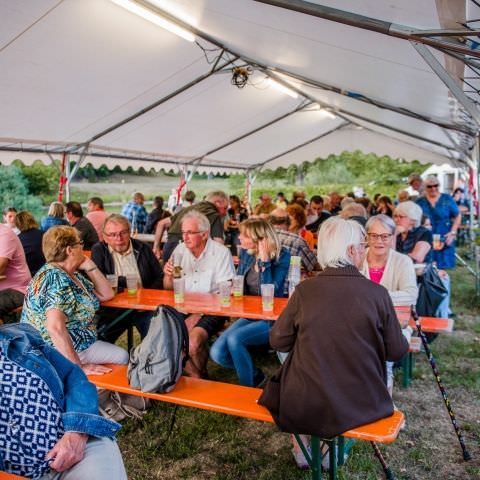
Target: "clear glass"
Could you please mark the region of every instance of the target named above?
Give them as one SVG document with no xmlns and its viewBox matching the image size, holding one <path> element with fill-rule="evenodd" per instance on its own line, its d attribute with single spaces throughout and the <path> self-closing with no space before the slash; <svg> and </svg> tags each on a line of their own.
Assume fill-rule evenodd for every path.
<svg viewBox="0 0 480 480">
<path fill-rule="evenodd" d="M 126 278 L 127 289 L 127 293 L 129 296 L 133 296 L 137 295 L 138 289 L 138 277 L 135 275 L 127 275 Z"/>
<path fill-rule="evenodd" d="M 224 307 L 230 306 L 231 302 L 230 295 L 231 297 L 231 282 L 229 281 L 224 281 L 226 282 L 222 282 L 219 284 L 220 300 L 220 304 L 223 308 Z"/>
<path fill-rule="evenodd" d="M 236 275 L 233 279 L 233 284 L 232 289 L 234 298 L 235 297 L 242 297 L 244 293 L 244 276 L 242 275 Z"/>
<path fill-rule="evenodd" d="M 274 305 L 274 285 L 272 284 L 262 284 L 261 287 L 262 305 L 262 309 L 265 311 L 273 311 Z"/>
<path fill-rule="evenodd" d="M 116 295 L 118 290 L 118 276 L 114 274 L 110 274 L 112 275 L 106 275 L 106 278 L 109 282 L 112 288 L 114 295 Z"/>
<path fill-rule="evenodd" d="M 173 279 L 174 301 L 176 303 L 184 303 L 185 299 L 185 280 L 182 276 L 182 278 L 175 278 Z"/>
</svg>

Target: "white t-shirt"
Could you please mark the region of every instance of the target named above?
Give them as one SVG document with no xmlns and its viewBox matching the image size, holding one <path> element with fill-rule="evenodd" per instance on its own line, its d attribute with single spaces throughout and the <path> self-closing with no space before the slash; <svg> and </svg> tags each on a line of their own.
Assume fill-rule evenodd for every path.
<svg viewBox="0 0 480 480">
<path fill-rule="evenodd" d="M 185 289 L 187 292 L 206 293 L 213 293 L 217 291 L 219 283 L 233 279 L 235 273 L 232 256 L 229 250 L 223 245 L 209 238 L 208 239 L 205 248 L 201 255 L 196 259 L 184 243 L 180 243 L 171 255 L 176 266 L 179 262 L 182 267 L 182 273 L 185 279 Z"/>
</svg>

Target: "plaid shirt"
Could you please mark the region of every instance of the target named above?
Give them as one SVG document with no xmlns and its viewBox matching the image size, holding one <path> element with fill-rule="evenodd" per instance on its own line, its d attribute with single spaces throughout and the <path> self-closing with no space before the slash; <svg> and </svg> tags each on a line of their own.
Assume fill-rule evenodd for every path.
<svg viewBox="0 0 480 480">
<path fill-rule="evenodd" d="M 129 221 L 133 230 L 137 230 L 138 233 L 143 233 L 144 228 L 146 224 L 147 218 L 147 212 L 144 206 L 133 202 L 129 202 L 122 208 L 122 215 L 126 217 Z"/>
<path fill-rule="evenodd" d="M 315 254 L 308 246 L 307 242 L 303 238 L 296 234 L 283 230 L 275 229 L 282 247 L 285 247 L 289 251 L 292 256 L 300 256 L 302 264 L 307 272 L 312 271 L 317 263 L 317 259 Z"/>
</svg>

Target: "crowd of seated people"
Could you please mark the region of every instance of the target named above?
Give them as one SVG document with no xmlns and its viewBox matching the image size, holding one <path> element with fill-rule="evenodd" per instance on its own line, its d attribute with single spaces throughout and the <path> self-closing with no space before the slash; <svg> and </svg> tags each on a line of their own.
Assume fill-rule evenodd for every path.
<svg viewBox="0 0 480 480">
<path fill-rule="evenodd" d="M 190 359 L 184 371 L 193 377 L 207 377 L 208 358 L 223 367 L 235 370 L 239 384 L 247 386 L 263 385 L 266 376 L 254 363 L 249 347 L 270 345 L 278 351 L 292 351 L 292 388 L 298 388 L 297 378 L 315 356 L 303 343 L 304 330 L 310 331 L 317 315 L 326 315 L 314 307 L 321 294 L 328 296 L 329 285 L 345 275 L 348 279 L 336 293 L 357 282 L 366 295 L 358 295 L 358 304 L 380 315 L 396 345 L 394 349 L 376 360 L 375 377 L 391 394 L 393 381 L 391 361 L 398 360 L 406 345 L 399 332 L 408 338 L 411 331 L 390 324 L 394 315 L 391 305 L 415 305 L 418 292 L 414 264 L 436 261 L 439 268 L 452 268 L 455 238 L 459 225 L 459 191 L 455 192 L 456 198 L 439 192 L 437 177 L 429 177 L 419 186 L 417 177 L 412 177 L 410 188 L 415 185 L 418 196 L 402 189 L 394 201 L 384 195 L 376 195 L 373 201 L 364 196 L 356 199 L 353 192 L 343 196 L 336 192 L 308 197 L 304 192 L 295 192 L 290 200 L 280 191 L 274 200 L 264 191 L 253 209 L 245 199 L 216 190 L 197 203 L 193 193 L 173 215 L 163 208 L 163 197 L 155 197 L 152 211 L 147 215 L 144 196 L 137 191 L 123 210 L 124 215 L 106 213 L 101 197 L 89 198 L 86 217 L 79 202 L 53 202 L 39 225 L 31 213 L 10 207 L 4 209 L 4 224 L 0 226 L 0 320 L 8 324 L 0 328 L 0 340 L 21 342 L 39 346 L 50 371 L 61 369 L 65 387 L 72 377 L 81 385 L 88 384 L 84 374 L 102 375 L 110 370 L 105 363 L 127 364 L 129 357 L 127 351 L 115 343 L 129 325 L 136 325 L 142 339 L 147 335 L 153 312 L 131 312 L 110 331 L 107 327 L 120 311 L 99 305 L 115 295 L 108 277 L 115 276 L 118 289 L 126 288 L 126 277 L 136 275 L 139 287 L 146 289 L 172 289 L 174 270 L 180 266 L 187 292 L 218 292 L 220 283 L 232 280 L 235 274 L 243 276 L 245 295 L 260 295 L 262 285 L 273 284 L 275 297 L 288 296 L 287 281 L 291 256 L 299 256 L 304 272 L 323 271 L 317 279 L 305 280 L 278 321 L 238 319 L 228 324 L 226 317 L 183 313 L 190 336 Z M 79 432 L 70 428 L 73 440 L 67 445 L 62 440 L 70 431 L 65 427 L 50 443 L 51 455 L 47 470 L 84 472 L 95 464 L 88 451 L 96 445 L 94 428 Z M 124 474 L 120 453 L 111 440 L 113 433 L 96 442 L 101 451 L 115 459 L 111 465 L 122 479 Z M 66 412 L 97 414 L 96 393 L 86 386 L 88 402 L 76 410 L 75 401 L 66 406 Z M 320 336 L 325 344 L 335 338 L 333 322 Z M 329 315 L 337 320 L 342 313 L 341 301 L 332 303 Z M 153 246 L 134 237 L 143 231 L 154 234 Z M 286 425 L 305 421 L 291 417 L 288 407 L 282 413 Z M 390 411 L 391 403 L 376 385 L 376 391 L 381 393 L 385 412 Z M 8 314 L 22 306 L 19 325 Z M 70 461 L 59 464 L 70 447 L 75 451 Z M 2 365 L 12 360 L 0 347 Z M 29 474 L 22 467 L 11 467 L 12 473 Z M 433 235 L 441 235 L 440 245 L 434 248 Z M 312 357 L 304 364 L 302 359 L 307 353 Z M 302 402 L 311 395 L 305 390 Z M 310 427 L 304 433 L 318 431 Z M 374 302 L 383 304 L 379 311 Z"/>
</svg>

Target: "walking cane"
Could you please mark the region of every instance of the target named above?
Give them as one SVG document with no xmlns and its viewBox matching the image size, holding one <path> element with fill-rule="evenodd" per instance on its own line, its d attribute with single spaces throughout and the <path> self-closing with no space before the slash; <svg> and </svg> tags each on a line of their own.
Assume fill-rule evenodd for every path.
<svg viewBox="0 0 480 480">
<path fill-rule="evenodd" d="M 463 458 L 466 462 L 472 458 L 466 447 L 463 437 L 457 423 L 456 418 L 446 391 L 442 383 L 435 360 L 433 356 L 425 335 L 421 327 L 420 321 L 414 305 L 411 305 L 411 313 L 424 348 L 426 354 L 434 375 L 448 412 L 463 453 Z"/>
<path fill-rule="evenodd" d="M 394 474 L 393 473 L 387 464 L 379 448 L 376 443 L 372 441 L 373 442 L 370 442 L 374 451 L 375 455 L 378 459 L 381 465 L 386 477 L 386 480 L 395 480 Z"/>
</svg>

